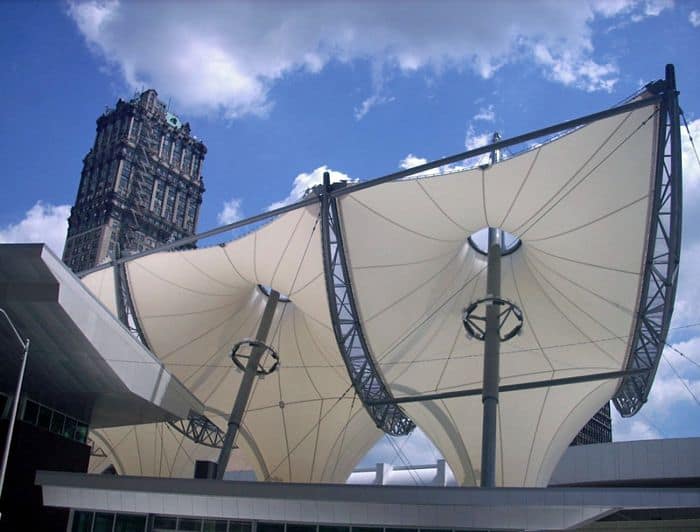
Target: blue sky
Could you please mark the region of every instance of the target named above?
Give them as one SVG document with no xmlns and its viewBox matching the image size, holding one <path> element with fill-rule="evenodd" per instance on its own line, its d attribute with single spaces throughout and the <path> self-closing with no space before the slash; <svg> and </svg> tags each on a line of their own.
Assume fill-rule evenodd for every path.
<svg viewBox="0 0 700 532">
<path fill-rule="evenodd" d="M 209 147 L 203 170 L 206 188 L 199 227 L 200 231 L 264 210 L 276 202 L 293 200 L 328 169 L 353 179 L 367 179 L 479 145 L 495 130 L 507 137 L 612 106 L 652 79 L 663 77 L 665 63 L 675 63 L 683 110 L 700 144 L 700 76 L 696 63 L 700 43 L 700 3 L 663 0 L 504 2 L 413 2 L 304 3 L 70 2 L 4 2 L 0 7 L 0 51 L 3 62 L 0 115 L 0 159 L 3 175 L 0 197 L 0 241 L 46 241 L 60 253 L 84 158 L 94 140 L 96 117 L 120 97 L 129 98 L 139 89 L 152 87 Z M 688 358 L 667 349 L 648 405 L 632 420 L 615 420 L 615 439 L 700 436 L 700 375 L 700 327 L 673 329 L 668 340 Z M 682 268 L 674 326 L 700 323 L 700 169 L 684 132 L 685 198 Z M 410 459 L 432 458 L 420 433 L 405 445 Z M 366 460 L 398 461 L 395 450 L 385 441 Z"/>
</svg>

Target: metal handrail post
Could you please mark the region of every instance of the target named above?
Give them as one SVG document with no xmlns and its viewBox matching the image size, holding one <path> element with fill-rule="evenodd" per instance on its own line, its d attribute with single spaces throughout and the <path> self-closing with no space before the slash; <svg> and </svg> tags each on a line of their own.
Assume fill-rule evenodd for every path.
<svg viewBox="0 0 700 532">
<path fill-rule="evenodd" d="M 2 313 L 12 329 L 23 349 L 23 358 L 19 375 L 11 413 L 5 445 L 4 449 L 0 474 L 0 499 L 2 495 L 8 462 L 14 427 L 16 419 L 27 361 L 30 343 L 30 339 L 23 340 L 17 329 L 7 313 L 4 309 L 0 308 L 0 313 Z M 0 512 L 0 520 L 2 515 Z"/>
</svg>

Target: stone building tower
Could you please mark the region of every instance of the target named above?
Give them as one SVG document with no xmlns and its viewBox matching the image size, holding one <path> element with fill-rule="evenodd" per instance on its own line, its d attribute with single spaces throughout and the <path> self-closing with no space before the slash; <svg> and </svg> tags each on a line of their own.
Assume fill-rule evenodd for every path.
<svg viewBox="0 0 700 532">
<path fill-rule="evenodd" d="M 76 200 L 71 212 L 63 260 L 75 273 L 87 270 L 115 256 L 133 253 L 194 234 L 204 191 L 201 168 L 206 151 L 205 145 L 191 135 L 189 123 L 182 124 L 176 116 L 168 112 L 153 89 L 145 91 L 129 101 L 118 100 L 115 109 L 109 109 L 97 119 L 97 132 L 94 145 L 86 155 Z"/>
</svg>

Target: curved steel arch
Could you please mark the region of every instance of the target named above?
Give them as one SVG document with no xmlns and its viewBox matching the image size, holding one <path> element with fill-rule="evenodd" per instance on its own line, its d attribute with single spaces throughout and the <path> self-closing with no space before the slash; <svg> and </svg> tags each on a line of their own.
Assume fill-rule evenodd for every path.
<svg viewBox="0 0 700 532">
<path fill-rule="evenodd" d="M 134 306 L 125 263 L 121 263 L 115 262 L 114 271 L 115 293 L 117 316 L 120 322 L 128 329 L 132 336 L 151 352 L 151 348 L 144 333 L 137 315 Z M 117 251 L 115 258 L 119 258 L 119 251 Z M 119 245 L 116 249 L 119 250 Z"/>
<path fill-rule="evenodd" d="M 336 198 L 330 195 L 331 188 L 329 180 L 329 173 L 324 173 L 324 186 L 319 191 L 321 195 L 321 218 L 323 255 L 326 286 L 334 333 L 349 375 L 357 394 L 378 428 L 390 435 L 399 436 L 409 434 L 415 428 L 415 424 L 398 405 L 388 402 L 384 404 L 367 404 L 371 401 L 393 401 L 393 396 L 378 371 L 367 344 L 356 307 L 346 260 Z"/>
<path fill-rule="evenodd" d="M 647 90 L 664 94 L 659 106 L 656 164 L 653 204 L 646 253 L 646 261 L 642 281 L 642 291 L 637 311 L 635 327 L 626 369 L 646 369 L 646 372 L 625 377 L 622 381 L 613 401 L 617 409 L 623 417 L 630 417 L 637 413 L 647 400 L 664 348 L 673 310 L 677 284 L 681 241 L 682 181 L 679 110 L 673 65 L 667 65 L 665 82 L 661 81 L 649 85 Z"/>
</svg>

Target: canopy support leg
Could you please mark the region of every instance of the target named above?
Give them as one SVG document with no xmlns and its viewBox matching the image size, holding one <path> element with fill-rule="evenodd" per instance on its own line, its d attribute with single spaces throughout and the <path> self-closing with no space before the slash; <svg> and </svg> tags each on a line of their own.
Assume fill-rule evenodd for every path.
<svg viewBox="0 0 700 532">
<path fill-rule="evenodd" d="M 483 371 L 483 389 L 482 396 L 483 412 L 482 435 L 481 476 L 481 487 L 495 487 L 496 451 L 497 419 L 499 396 L 500 335 L 499 308 L 492 300 L 486 307 L 486 320 Z M 489 227 L 487 281 L 487 297 L 500 298 L 501 278 L 501 233 L 500 229 Z"/>
<path fill-rule="evenodd" d="M 246 407 L 250 397 L 255 377 L 258 373 L 258 369 L 262 356 L 267 349 L 263 346 L 254 346 L 247 362 L 242 380 L 229 418 L 227 430 L 217 463 L 216 478 L 220 480 L 223 478 L 230 456 L 236 436 L 244 415 Z M 256 336 L 256 341 L 265 344 L 280 295 L 276 290 L 270 289 L 267 302 Z"/>
</svg>

